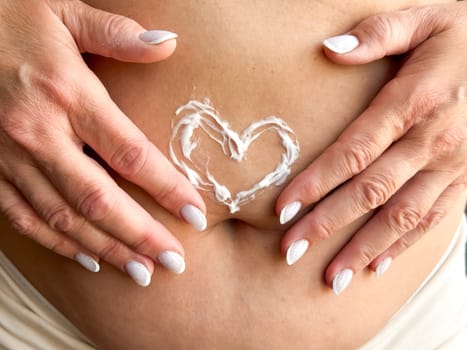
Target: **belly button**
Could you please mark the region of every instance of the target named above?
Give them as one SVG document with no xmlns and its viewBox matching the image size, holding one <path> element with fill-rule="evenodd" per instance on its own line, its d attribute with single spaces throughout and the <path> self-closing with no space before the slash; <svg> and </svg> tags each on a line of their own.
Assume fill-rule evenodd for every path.
<svg viewBox="0 0 467 350">
<path fill-rule="evenodd" d="M 229 233 L 234 234 L 237 232 L 239 226 L 242 222 L 239 220 L 235 218 L 231 218 L 224 221 L 226 229 Z"/>
</svg>

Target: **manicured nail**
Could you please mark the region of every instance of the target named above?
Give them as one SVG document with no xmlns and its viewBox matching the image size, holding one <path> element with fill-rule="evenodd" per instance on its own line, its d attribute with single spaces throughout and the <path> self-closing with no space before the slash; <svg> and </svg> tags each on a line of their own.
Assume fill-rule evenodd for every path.
<svg viewBox="0 0 467 350">
<path fill-rule="evenodd" d="M 77 253 L 74 258 L 80 264 L 85 268 L 90 271 L 93 272 L 99 272 L 100 270 L 100 266 L 98 262 L 96 260 L 89 256 L 83 253 Z"/>
<path fill-rule="evenodd" d="M 284 207 L 282 209 L 280 213 L 280 224 L 284 224 L 288 222 L 293 219 L 300 210 L 301 208 L 301 204 L 299 201 L 295 201 L 291 203 L 290 203 Z"/>
<path fill-rule="evenodd" d="M 161 264 L 166 268 L 172 271 L 177 274 L 182 274 L 185 270 L 185 262 L 182 256 L 179 254 L 173 251 L 164 251 L 159 255 L 158 259 Z"/>
<path fill-rule="evenodd" d="M 151 30 L 142 33 L 139 35 L 139 39 L 148 44 L 152 45 L 156 45 L 172 39 L 178 38 L 177 34 L 168 31 L 160 30 Z"/>
<path fill-rule="evenodd" d="M 137 284 L 143 287 L 145 287 L 149 285 L 151 281 L 151 275 L 149 271 L 142 263 L 135 261 L 131 261 L 125 265 L 125 269 L 127 272 Z"/>
<path fill-rule="evenodd" d="M 193 226 L 196 230 L 200 231 L 204 231 L 206 229 L 207 225 L 207 221 L 206 217 L 201 210 L 194 206 L 190 204 L 184 206 L 181 210 L 181 215 L 184 219 L 186 221 Z"/>
<path fill-rule="evenodd" d="M 340 54 L 344 54 L 350 52 L 359 46 L 359 41 L 357 37 L 353 35 L 341 35 L 335 36 L 324 40 L 323 45 L 333 52 Z"/>
<path fill-rule="evenodd" d="M 389 268 L 392 262 L 392 258 L 391 257 L 387 257 L 379 263 L 375 271 L 376 278 L 378 278 L 382 276 Z"/>
<path fill-rule="evenodd" d="M 288 265 L 290 266 L 294 264 L 304 255 L 307 250 L 309 246 L 309 244 L 308 240 L 302 239 L 297 241 L 296 241 L 291 244 L 290 245 L 287 250 L 286 259 Z"/>
<path fill-rule="evenodd" d="M 334 292 L 336 296 L 340 294 L 347 288 L 351 281 L 353 277 L 353 271 L 349 269 L 346 269 L 340 272 L 334 277 L 332 287 Z"/>
</svg>

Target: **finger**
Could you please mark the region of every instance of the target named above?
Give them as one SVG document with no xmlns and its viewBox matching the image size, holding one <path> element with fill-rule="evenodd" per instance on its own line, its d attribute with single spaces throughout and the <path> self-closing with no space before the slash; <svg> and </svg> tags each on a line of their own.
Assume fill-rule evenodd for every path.
<svg viewBox="0 0 467 350">
<path fill-rule="evenodd" d="M 427 163 L 427 155 L 412 142 L 407 140 L 402 140 L 394 145 L 366 170 L 317 204 L 309 213 L 292 227 L 283 238 L 282 245 L 284 251 L 288 250 L 294 242 L 305 239 L 312 245 L 318 241 L 329 238 L 332 234 L 370 211 L 383 205 L 411 178 Z"/>
<path fill-rule="evenodd" d="M 401 254 L 420 239 L 426 233 L 438 225 L 441 220 L 448 214 L 451 209 L 452 205 L 465 191 L 467 187 L 467 180 L 459 178 L 459 180 L 448 186 L 436 201 L 430 210 L 419 223 L 415 229 L 404 235 L 394 243 L 385 251 L 372 261 L 369 267 L 376 272 L 379 277 L 388 267 L 386 263 L 383 267 L 382 263 L 385 261 L 391 261 Z M 381 266 L 379 270 L 377 266 Z"/>
<path fill-rule="evenodd" d="M 347 33 L 323 40 L 325 54 L 332 60 L 341 64 L 362 64 L 377 60 L 385 56 L 402 54 L 416 47 L 431 36 L 449 28 L 449 22 L 445 18 L 446 7 L 441 6 L 426 6 L 422 7 L 416 7 L 404 10 L 380 14 L 368 17 Z"/>
<path fill-rule="evenodd" d="M 206 208 L 203 199 L 193 186 L 146 137 L 118 108 L 102 91 L 100 104 L 96 104 L 88 102 L 91 106 L 82 103 L 82 110 L 77 112 L 71 117 L 74 130 L 80 138 L 94 149 L 99 156 L 117 172 L 128 180 L 144 189 L 160 204 L 176 216 L 183 219 L 199 231 L 203 231 L 206 227 Z M 95 95 L 99 94 L 96 85 Z"/>
<path fill-rule="evenodd" d="M 170 56 L 176 48 L 176 34 L 167 31 L 159 30 L 146 31 L 142 26 L 132 19 L 93 8 L 81 1 L 64 1 L 54 3 L 56 12 L 73 36 L 77 44 L 82 52 L 88 52 L 107 57 L 111 57 L 123 61 L 144 63 L 160 61 Z"/>
<path fill-rule="evenodd" d="M 444 172 L 421 172 L 403 188 L 372 218 L 353 236 L 351 240 L 338 254 L 328 267 L 325 276 L 327 283 L 332 286 L 337 295 L 347 286 L 338 283 L 344 271 L 350 271 L 354 274 L 360 271 L 367 266 L 384 251 L 407 233 L 415 229 L 428 213 L 450 182 L 454 181 L 452 174 Z"/>
<path fill-rule="evenodd" d="M 99 257 L 123 271 L 128 272 L 128 266 L 137 262 L 143 265 L 146 270 L 143 279 L 142 285 L 148 285 L 153 271 L 153 262 L 149 259 L 133 252 L 120 241 L 97 229 L 71 208 L 58 193 L 55 189 L 39 170 L 31 166 L 16 166 L 14 170 L 14 174 L 21 174 L 21 177 L 16 176 L 12 181 L 14 181 L 16 188 L 20 190 L 23 197 L 48 226 L 52 231 L 62 233 L 66 235 L 93 254 L 93 256 Z"/>
<path fill-rule="evenodd" d="M 416 117 L 423 116 L 431 113 L 432 103 L 426 103 L 427 97 L 417 98 L 424 92 L 415 92 L 412 88 L 413 83 L 410 78 L 402 77 L 391 81 L 384 87 L 366 110 L 344 130 L 337 140 L 329 147 L 301 173 L 292 180 L 281 193 L 276 203 L 276 211 L 284 223 L 293 219 L 292 215 L 286 216 L 287 206 L 298 203 L 303 207 L 318 201 L 335 188 L 364 170 L 384 153 L 392 144 L 396 140 L 402 137 L 416 122 Z"/>
<path fill-rule="evenodd" d="M 444 93 L 450 89 L 438 90 L 439 84 L 435 87 L 431 82 L 446 76 L 444 65 L 437 63 L 429 70 L 423 65 L 410 63 L 403 66 L 396 77 L 386 84 L 367 109 L 347 128 L 335 143 L 331 146 L 301 174 L 292 181 L 283 191 L 277 202 L 276 210 L 283 219 L 291 219 L 296 210 L 285 210 L 289 204 L 293 209 L 298 207 L 297 202 L 302 207 L 314 202 L 323 197 L 330 191 L 364 169 L 387 149 L 390 144 L 402 136 L 416 123 L 425 121 L 431 116 L 436 113 L 453 98 Z M 408 22 L 406 26 L 414 26 L 415 34 L 423 38 L 423 30 L 428 30 L 430 22 L 425 21 L 434 21 L 432 27 L 434 33 L 450 26 L 436 16 L 432 16 L 431 12 L 448 11 L 442 6 L 429 7 L 417 8 L 395 13 L 373 17 L 369 18 L 367 23 L 378 23 L 389 24 L 393 16 L 402 22 Z M 396 41 L 399 35 L 389 35 L 386 54 L 395 53 L 389 49 L 393 44 L 391 40 Z M 347 54 L 338 56 L 342 60 L 351 54 Z M 439 35 L 438 44 L 444 40 Z M 421 51 L 426 57 L 427 52 Z M 384 28 L 383 33 L 389 32 Z M 287 217 L 284 213 L 291 213 Z M 416 27 L 419 22 L 420 28 Z M 403 28 L 405 25 L 398 24 Z M 402 37 L 406 37 L 405 32 Z"/>
<path fill-rule="evenodd" d="M 5 216 L 12 227 L 19 233 L 35 241 L 44 247 L 51 250 L 60 255 L 76 261 L 89 271 L 93 272 L 97 272 L 101 269 L 97 257 L 79 244 L 67 237 L 57 232 L 52 230 L 36 215 L 34 211 L 22 197 L 20 193 L 10 184 L 2 180 L 0 182 L 0 194 L 2 199 L 0 202 L 0 210 Z"/>
<path fill-rule="evenodd" d="M 183 273 L 185 266 L 183 248 L 178 240 L 171 233 L 155 220 L 132 198 L 117 185 L 108 174 L 94 161 L 85 155 L 78 146 L 67 139 L 62 139 L 59 147 L 51 147 L 44 151 L 40 146 L 35 152 L 40 168 L 58 191 L 85 219 L 90 221 L 99 229 L 118 239 L 132 250 L 142 255 L 148 256 L 159 262 L 165 267 L 177 273 Z M 56 142 L 58 135 L 51 130 L 48 138 L 52 145 Z M 73 162 L 63 161 L 71 158 Z"/>
</svg>

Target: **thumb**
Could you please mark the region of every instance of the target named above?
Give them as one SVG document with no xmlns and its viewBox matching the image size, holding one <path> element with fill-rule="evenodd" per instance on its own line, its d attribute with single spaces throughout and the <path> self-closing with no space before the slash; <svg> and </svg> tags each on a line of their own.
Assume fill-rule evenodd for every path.
<svg viewBox="0 0 467 350">
<path fill-rule="evenodd" d="M 324 40 L 323 43 L 326 56 L 337 63 L 344 64 L 363 64 L 385 57 L 383 56 L 402 54 L 416 47 L 431 36 L 443 31 L 448 27 L 445 13 L 446 9 L 440 6 L 426 6 L 371 16 L 365 19 L 349 32 L 343 35 L 335 36 Z"/>
<path fill-rule="evenodd" d="M 128 62 L 145 63 L 154 62 L 166 59 L 173 53 L 176 47 L 176 34 L 171 32 L 160 30 L 153 30 L 147 31 L 135 21 L 129 18 L 96 9 L 80 1 L 69 1 L 60 12 L 61 19 L 74 38 L 81 52 L 87 52 Z"/>
</svg>

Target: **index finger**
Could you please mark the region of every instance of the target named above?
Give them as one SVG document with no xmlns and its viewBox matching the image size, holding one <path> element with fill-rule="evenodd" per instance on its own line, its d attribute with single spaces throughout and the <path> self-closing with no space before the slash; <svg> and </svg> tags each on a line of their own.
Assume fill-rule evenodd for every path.
<svg viewBox="0 0 467 350">
<path fill-rule="evenodd" d="M 411 106 L 410 101 L 407 101 L 407 95 L 403 96 L 402 86 L 404 85 L 401 78 L 396 78 L 387 84 L 364 112 L 346 128 L 336 141 L 330 146 L 302 172 L 292 180 L 279 196 L 276 205 L 276 212 L 281 214 L 281 224 L 293 219 L 286 215 L 288 207 L 295 203 L 299 203 L 303 207 L 318 201 L 331 191 L 343 183 L 364 170 L 373 162 L 411 127 L 412 123 L 409 117 L 412 113 L 409 107 L 405 108 L 404 104 Z"/>
<path fill-rule="evenodd" d="M 99 82 L 95 82 L 93 88 L 94 96 L 98 96 L 98 101 L 85 100 L 80 110 L 70 117 L 75 133 L 86 143 L 111 167 L 126 179 L 139 186 L 147 192 L 160 204 L 176 216 L 183 219 L 200 231 L 206 229 L 205 204 L 201 196 L 193 186 L 146 137 L 118 107 L 110 98 L 106 90 Z"/>
</svg>

